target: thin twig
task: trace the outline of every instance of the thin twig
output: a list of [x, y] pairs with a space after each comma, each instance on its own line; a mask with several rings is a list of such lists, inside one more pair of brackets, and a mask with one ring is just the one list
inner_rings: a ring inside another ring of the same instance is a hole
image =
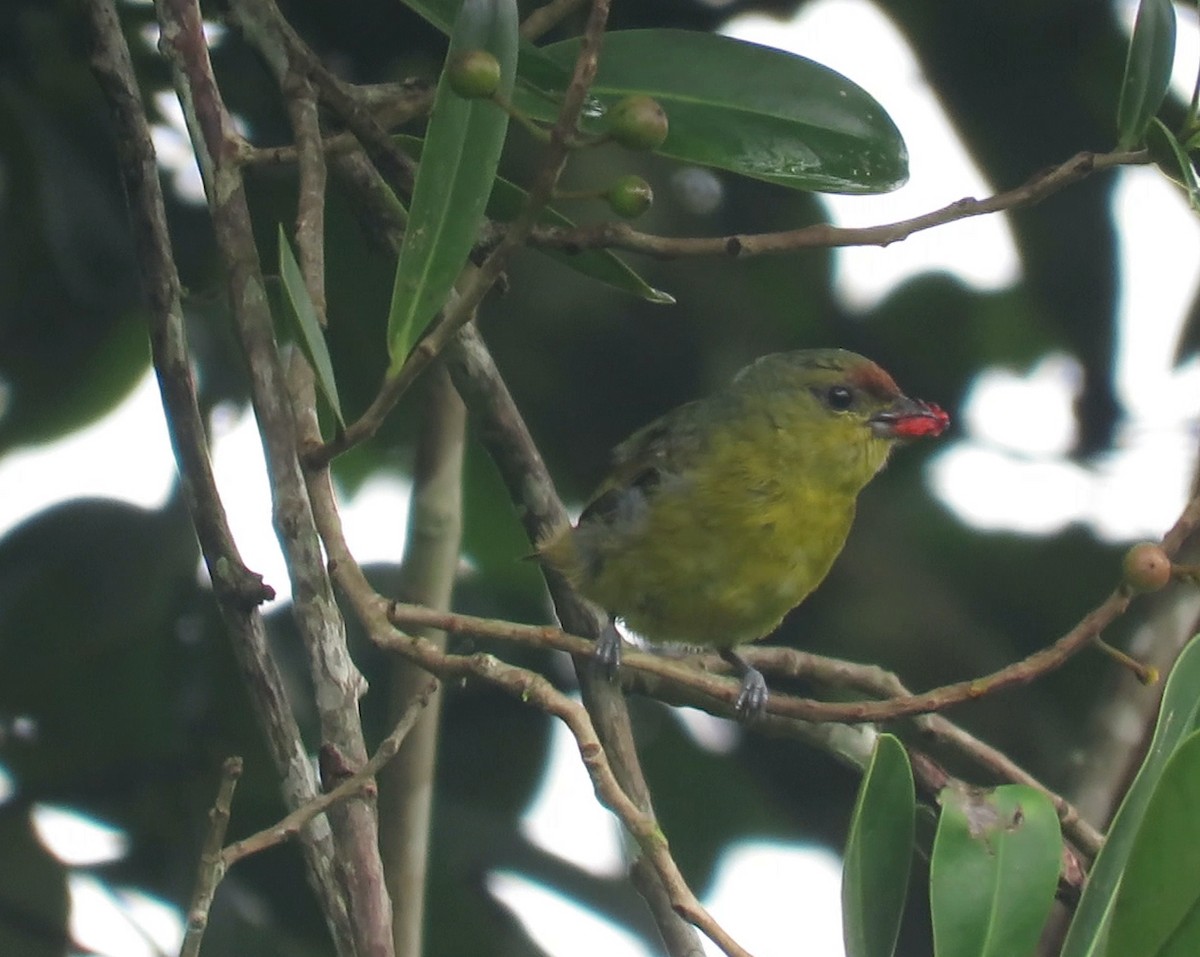
[[[347, 94], [361, 100], [384, 132], [428, 113], [432, 103], [433, 86], [425, 79], [413, 79], [400, 83], [392, 83], [358, 87], [346, 90]], [[256, 146], [243, 139], [239, 144], [239, 159], [243, 164], [267, 166], [288, 164], [297, 162], [301, 147], [294, 143], [268, 147]], [[362, 150], [359, 138], [350, 130], [324, 135], [320, 141], [320, 149], [328, 158]]]
[[[1124, 611], [1131, 599], [1128, 593], [1120, 589], [1053, 644], [987, 676], [959, 682], [915, 694], [903, 694], [881, 700], [845, 702], [826, 702], [775, 693], [771, 694], [765, 713], [807, 721], [852, 723], [881, 722], [943, 710], [1031, 681], [1057, 668], [1089, 644], [1092, 637]], [[531, 626], [447, 613], [394, 603], [390, 613], [394, 622], [403, 626], [419, 625], [487, 637], [532, 643], [578, 655], [593, 655], [595, 643], [549, 626]], [[702, 670], [680, 661], [626, 648], [622, 654], [622, 665], [665, 681], [684, 684], [720, 703], [722, 713], [732, 717], [739, 687], [738, 681]], [[746, 660], [757, 667], [781, 662], [801, 653], [781, 648], [743, 648]], [[794, 660], [812, 662], [815, 655]], [[713, 662], [713, 670], [725, 670]]]
[[[916, 716], [915, 724], [927, 737], [959, 753], [998, 779], [1026, 785], [1041, 791], [1054, 802], [1063, 830], [1090, 858], [1098, 854], [1104, 838], [1069, 801], [1048, 788], [1006, 755], [977, 738], [938, 713]], [[763, 647], [752, 651], [756, 667], [766, 673], [802, 676], [828, 687], [853, 688], [884, 698], [907, 696], [912, 694], [894, 673], [873, 665], [864, 665], [803, 653], [790, 648]]]
[[1104, 837], [1091, 823], [1084, 819], [1079, 810], [1065, 798], [1052, 790], [1002, 752], [977, 738], [939, 714], [929, 714], [918, 719], [918, 726], [931, 737], [965, 755], [999, 779], [1025, 785], [1041, 792], [1053, 802], [1064, 832], [1088, 858], [1094, 858], [1103, 847]]
[[391, 140], [386, 128], [413, 116], [420, 115], [432, 101], [431, 95], [426, 98], [401, 96], [396, 98], [395, 103], [381, 114], [377, 97], [351, 87], [327, 70], [318, 56], [302, 39], [282, 14], [273, 0], [239, 0], [230, 4], [233, 18], [251, 42], [264, 53], [275, 48], [291, 68], [306, 75], [314, 85], [320, 98], [342, 121], [362, 145], [395, 191], [406, 193], [411, 192], [415, 174], [415, 163]]
[[327, 172], [321, 141], [317, 104], [311, 85], [306, 77], [288, 71], [280, 80], [299, 152], [297, 212], [295, 223], [295, 235], [298, 251], [298, 260], [309, 296], [321, 326], [327, 324], [327, 307], [325, 285], [325, 191]]
[[230, 819], [233, 794], [243, 769], [243, 760], [239, 757], [229, 757], [223, 764], [218, 792], [209, 814], [210, 822], [201, 854], [197, 881], [187, 913], [186, 930], [179, 957], [198, 957], [216, 890], [226, 871], [226, 865], [222, 856], [222, 847]]
[[210, 823], [201, 855], [197, 881], [188, 910], [186, 931], [179, 957], [198, 957], [217, 888], [230, 868], [244, 858], [294, 838], [303, 833], [316, 818], [337, 804], [373, 786], [376, 775], [396, 754], [438, 688], [437, 680], [430, 680], [406, 710], [366, 764], [358, 771], [329, 792], [318, 795], [273, 825], [222, 848], [230, 817], [233, 794], [243, 769], [241, 757], [231, 757], [224, 762], [219, 790], [210, 813]]
[[937, 210], [900, 221], [868, 227], [839, 227], [823, 223], [791, 230], [757, 234], [734, 234], [718, 237], [666, 237], [640, 232], [627, 223], [614, 221], [570, 227], [536, 226], [528, 239], [533, 246], [571, 251], [610, 248], [648, 254], [662, 259], [716, 255], [737, 258], [795, 251], [800, 249], [857, 246], [886, 246], [922, 231], [972, 217], [1030, 206], [1100, 170], [1152, 162], [1147, 150], [1102, 153], [1081, 152], [1058, 166], [1037, 174], [1019, 186], [983, 199], [963, 198]]
[[[269, 42], [261, 35], [256, 35], [260, 41], [259, 48], [275, 77], [286, 107], [294, 139], [294, 158], [297, 164], [299, 183], [295, 232], [299, 263], [309, 296], [321, 325], [326, 323], [324, 243], [326, 167], [325, 151], [314, 84], [308, 74], [291, 59], [286, 45], [273, 34], [269, 37], [276, 42]], [[240, 160], [247, 160], [248, 152], [243, 141], [239, 139]], [[235, 4], [234, 9], [242, 9], [242, 4]]]
[[423, 689], [412, 701], [374, 753], [362, 767], [331, 790], [318, 796], [303, 806], [293, 811], [275, 824], [225, 847], [220, 854], [222, 866], [226, 870], [241, 859], [294, 838], [312, 820], [336, 805], [373, 787], [376, 775], [397, 753], [438, 689], [437, 680], [429, 680]]

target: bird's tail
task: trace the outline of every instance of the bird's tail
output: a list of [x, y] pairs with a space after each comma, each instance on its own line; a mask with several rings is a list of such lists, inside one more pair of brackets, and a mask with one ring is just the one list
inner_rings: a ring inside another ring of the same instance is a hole
[[537, 543], [535, 551], [525, 556], [525, 560], [534, 560], [559, 572], [574, 584], [578, 582], [580, 561], [574, 528], [566, 524], [553, 530]]

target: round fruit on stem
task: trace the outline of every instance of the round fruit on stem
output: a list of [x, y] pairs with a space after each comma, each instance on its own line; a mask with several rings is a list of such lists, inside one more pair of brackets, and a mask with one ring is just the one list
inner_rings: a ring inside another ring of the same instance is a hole
[[635, 174], [627, 174], [616, 179], [604, 196], [610, 207], [618, 216], [629, 219], [638, 217], [650, 207], [653, 201], [653, 192], [648, 181]]
[[608, 112], [606, 117], [608, 133], [614, 141], [631, 150], [647, 151], [657, 149], [666, 140], [669, 130], [668, 117], [658, 101], [647, 95], [636, 94], [624, 98], [616, 103]]
[[1122, 565], [1123, 576], [1126, 583], [1137, 592], [1155, 591], [1166, 585], [1172, 577], [1172, 567], [1170, 559], [1158, 543], [1144, 542], [1131, 547], [1124, 557]]

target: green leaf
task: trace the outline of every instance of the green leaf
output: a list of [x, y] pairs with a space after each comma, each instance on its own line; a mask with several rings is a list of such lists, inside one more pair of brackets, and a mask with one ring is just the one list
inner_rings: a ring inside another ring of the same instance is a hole
[[1194, 732], [1178, 747], [1168, 761], [1150, 799], [1132, 847], [1113, 911], [1107, 953], [1124, 957], [1191, 957], [1200, 952], [1200, 815], [1200, 732]]
[[1028, 957], [1033, 953], [1054, 899], [1062, 852], [1062, 842], [1056, 810], [1048, 797], [1036, 790], [1022, 785], [1006, 785], [988, 793], [965, 793], [947, 788], [941, 794], [942, 809], [930, 864], [931, 905], [935, 957]]
[[1176, 26], [1174, 9], [1171, 0], [1141, 0], [1138, 9], [1130, 42], [1117, 110], [1118, 146], [1124, 149], [1132, 148], [1143, 141], [1152, 120], [1162, 103], [1168, 89], [1174, 59]]
[[[901, 135], [880, 104], [847, 78], [806, 58], [720, 35], [678, 30], [633, 30], [608, 33], [592, 94], [608, 106], [628, 94], [647, 94], [658, 100], [667, 113], [671, 131], [658, 153], [683, 161], [723, 169], [795, 189], [851, 193], [883, 192], [900, 186], [907, 180], [907, 153]], [[573, 63], [579, 49], [578, 39], [546, 46], [543, 52], [566, 67]], [[519, 105], [540, 119], [553, 119], [552, 109], [542, 100], [520, 96]]]
[[1109, 829], [1104, 846], [1094, 863], [1061, 952], [1061, 957], [1099, 957], [1104, 954], [1109, 922], [1130, 851], [1152, 795], [1171, 756], [1200, 723], [1200, 638], [1193, 638], [1179, 656], [1165, 685], [1159, 718], [1148, 752]]
[[403, 0], [405, 6], [411, 9], [444, 34], [450, 34], [461, 0]]
[[1159, 119], [1153, 118], [1146, 137], [1147, 144], [1156, 163], [1167, 176], [1187, 191], [1189, 202], [1193, 210], [1200, 211], [1200, 182], [1186, 148], [1168, 128]]
[[[675, 299], [670, 294], [652, 287], [625, 262], [608, 250], [585, 250], [575, 253], [549, 248], [538, 252], [586, 276], [651, 302], [661, 304], [675, 304]], [[518, 186], [498, 176], [486, 208], [487, 215], [500, 222], [506, 222], [515, 218], [523, 207], [528, 194]], [[570, 229], [574, 223], [551, 207], [545, 207], [538, 222]], [[422, 153], [422, 141], [416, 137], [397, 135], [392, 138], [410, 155], [419, 159]]]
[[340, 425], [345, 426], [331, 360], [323, 330], [320, 324], [300, 268], [296, 260], [284, 229], [281, 223], [278, 228], [279, 272], [288, 314], [292, 319], [299, 331], [299, 342], [314, 371], [317, 383]]
[[[388, 346], [393, 370], [402, 364], [417, 338], [446, 302], [477, 237], [507, 131], [508, 115], [491, 101], [464, 98], [453, 92], [443, 69], [428, 126], [422, 160], [417, 173], [404, 242], [398, 262], [388, 324]], [[464, 0], [452, 31], [448, 60], [458, 50], [484, 49], [494, 55], [501, 65], [500, 93], [511, 96], [516, 65], [518, 16], [516, 0]]]
[[858, 794], [845, 851], [841, 891], [844, 938], [847, 957], [890, 957], [894, 952], [905, 900], [911, 866], [915, 824], [915, 799], [913, 777], [906, 751], [898, 739], [887, 733], [879, 737]]

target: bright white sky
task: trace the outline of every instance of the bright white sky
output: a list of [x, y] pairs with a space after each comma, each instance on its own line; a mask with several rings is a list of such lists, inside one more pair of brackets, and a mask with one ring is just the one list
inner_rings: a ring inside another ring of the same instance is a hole
[[[1042, 535], [1079, 522], [1111, 542], [1161, 535], [1179, 513], [1194, 464], [1200, 418], [1200, 363], [1173, 369], [1172, 358], [1186, 310], [1197, 293], [1200, 223], [1171, 185], [1150, 168], [1121, 172], [1112, 211], [1123, 243], [1117, 385], [1126, 415], [1117, 452], [1088, 467], [1066, 460], [1076, 428], [1071, 410], [1080, 370], [1070, 355], [1047, 355], [1029, 369], [982, 369], [962, 408], [955, 412], [955, 437], [930, 465], [929, 481], [944, 505], [972, 526]], [[902, 39], [869, 0], [815, 0], [790, 24], [763, 17], [737, 17], [725, 29], [731, 35], [791, 50], [838, 69], [877, 97], [905, 134], [913, 172], [908, 186], [885, 197], [824, 197], [834, 221], [849, 226], [896, 220], [994, 190], [971, 164]], [[80, 496], [108, 496], [151, 508], [163, 504], [173, 481], [173, 464], [154, 381], [151, 375], [103, 422], [51, 446], [14, 452], [0, 460], [0, 535], [51, 504]], [[759, 957], [797, 953], [797, 928], [803, 928], [802, 952], [813, 957], [841, 957], [837, 861], [821, 850], [761, 843], [730, 848], [705, 899], [717, 918]], [[994, 215], [930, 231], [884, 249], [837, 250], [836, 291], [848, 308], [866, 311], [912, 275], [941, 269], [980, 289], [1001, 289], [1017, 280], [1021, 267], [1006, 220]], [[557, 728], [544, 784], [525, 818], [529, 838], [590, 870], [609, 874], [621, 866], [620, 832], [610, 815], [597, 806], [569, 735]], [[217, 416], [214, 463], [243, 557], [286, 597], [287, 578], [273, 533], [258, 440], [250, 414]], [[71, 881], [77, 941], [113, 957], [154, 957], [151, 939], [165, 952], [176, 950], [183, 930], [178, 912], [135, 892], [113, 890], [80, 869]], [[623, 957], [647, 954], [638, 942], [518, 873], [492, 873], [488, 886], [550, 954]], [[363, 560], [395, 559], [407, 510], [405, 485], [391, 478], [370, 482], [344, 510], [350, 545]], [[37, 810], [38, 834], [64, 861], [81, 868], [124, 854], [125, 836], [57, 807]], [[1200, 50], [1194, 10], [1177, 6], [1180, 24], [1175, 83], [1188, 96]], [[702, 745], [724, 751], [739, 732], [718, 719], [689, 711], [678, 717]], [[155, 135], [162, 156], [173, 158], [182, 190], [195, 183], [177, 134], [165, 129]], [[0, 766], [0, 800], [13, 787]], [[1120, 7], [1129, 24], [1134, 6]]]

